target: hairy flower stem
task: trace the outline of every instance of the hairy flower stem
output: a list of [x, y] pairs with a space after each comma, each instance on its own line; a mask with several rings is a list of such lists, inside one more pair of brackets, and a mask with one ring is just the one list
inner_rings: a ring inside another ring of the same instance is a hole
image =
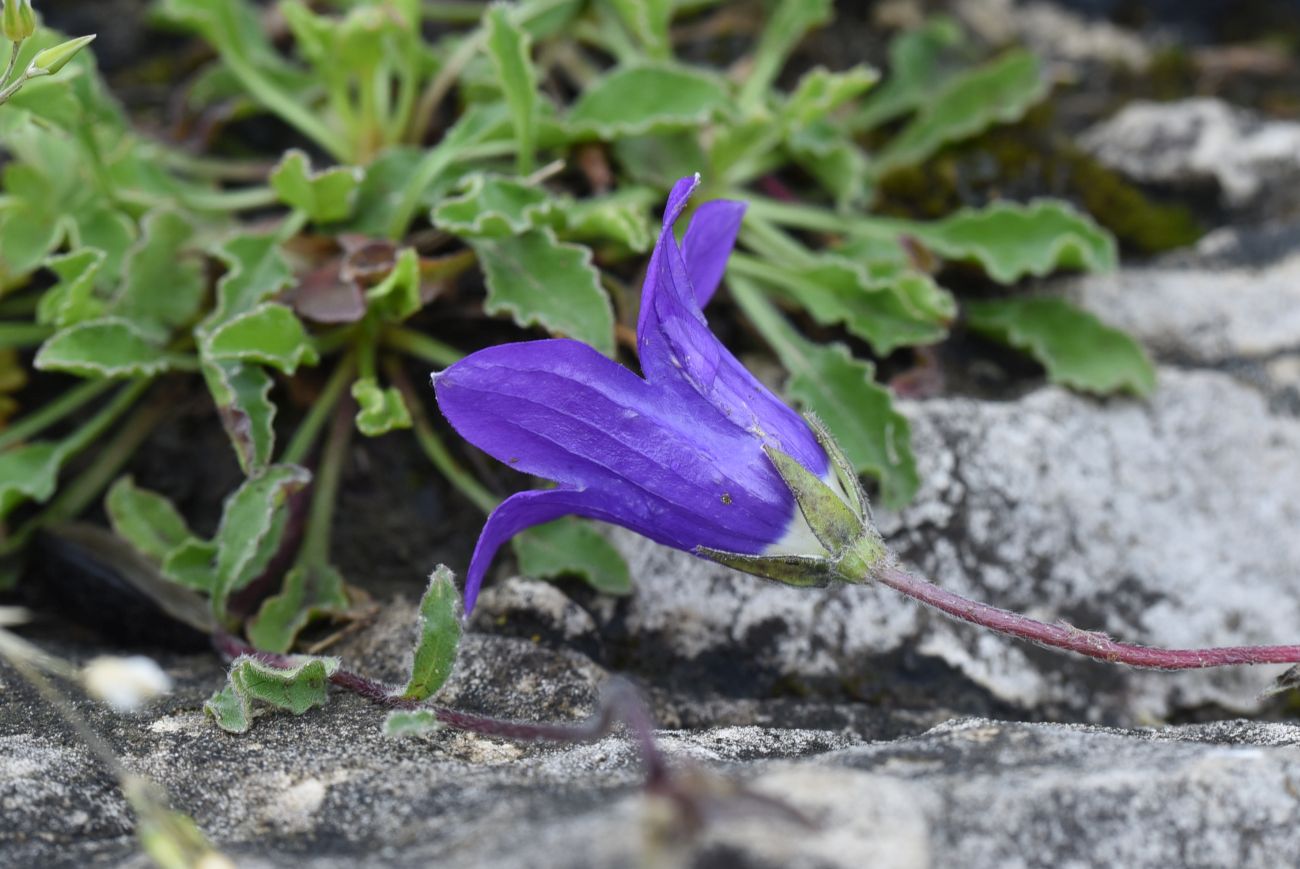
[[1171, 670], [1203, 669], [1223, 666], [1300, 663], [1300, 645], [1222, 647], [1195, 649], [1166, 649], [1119, 642], [1099, 632], [1082, 630], [1066, 623], [1049, 624], [1013, 612], [970, 600], [888, 564], [872, 569], [872, 578], [914, 600], [940, 611], [953, 618], [1043, 646], [1071, 652], [1103, 661], [1150, 669]]
[[[624, 724], [639, 748], [649, 787], [655, 790], [668, 780], [666, 763], [654, 740], [652, 719], [646, 706], [629, 683], [619, 678], [609, 679], [601, 693], [597, 710], [586, 721], [574, 724], [552, 724], [503, 720], [404, 698], [396, 694], [389, 685], [341, 667], [328, 677], [331, 683], [386, 708], [409, 710], [429, 709], [441, 723], [452, 728], [485, 736], [523, 741], [584, 742], [596, 741], [612, 733], [618, 723]], [[226, 633], [217, 633], [212, 636], [213, 646], [227, 662], [246, 655], [272, 667], [290, 668], [294, 665], [293, 656], [259, 651], [236, 637]]]

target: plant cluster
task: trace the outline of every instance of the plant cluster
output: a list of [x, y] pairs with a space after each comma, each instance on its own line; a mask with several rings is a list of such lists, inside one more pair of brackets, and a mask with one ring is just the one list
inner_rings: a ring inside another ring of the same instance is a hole
[[[0, 146], [7, 155], [0, 198], [0, 424], [0, 556], [12, 582], [32, 534], [75, 516], [101, 497], [114, 529], [163, 579], [206, 600], [206, 628], [243, 632], [257, 649], [283, 653], [312, 619], [353, 615], [361, 601], [330, 561], [330, 525], [350, 438], [409, 431], [440, 473], [485, 514], [500, 500], [443, 443], [407, 367], [445, 367], [462, 359], [466, 320], [500, 317], [531, 333], [569, 336], [612, 358], [631, 359], [637, 271], [657, 236], [651, 213], [677, 178], [700, 172], [703, 198], [730, 197], [750, 203], [727, 274], [738, 310], [785, 370], [784, 394], [838, 432], [854, 471], [876, 481], [884, 505], [903, 505], [918, 487], [907, 423], [876, 378], [873, 360], [943, 341], [956, 322], [1033, 355], [1053, 381], [1093, 392], [1150, 391], [1154, 372], [1135, 342], [1058, 298], [960, 299], [941, 282], [943, 263], [968, 263], [1004, 285], [1059, 269], [1111, 269], [1116, 245], [1093, 220], [1062, 201], [999, 202], [925, 222], [872, 214], [882, 178], [924, 165], [948, 145], [1019, 118], [1050, 90], [1037, 59], [1018, 49], [975, 63], [954, 24], [940, 19], [894, 40], [886, 79], [869, 67], [797, 69], [791, 60], [804, 35], [831, 22], [830, 0], [780, 0], [762, 5], [762, 25], [728, 69], [687, 60], [735, 17], [709, 0], [540, 0], [485, 6], [412, 0], [282, 1], [265, 9], [247, 0], [160, 0], [161, 20], [203, 40], [212, 58], [184, 87], [187, 109], [201, 118], [272, 120], [291, 148], [250, 160], [156, 142], [137, 131], [98, 75], [86, 44], [37, 27], [28, 0], [5, 0], [12, 61], [0, 98]], [[246, 478], [228, 498], [215, 536], [195, 534], [174, 505], [120, 473], [183, 392], [206, 389]], [[523, 570], [538, 577], [578, 572], [606, 592], [628, 588], [627, 570], [612, 547], [589, 526], [569, 518], [533, 528], [513, 540]], [[263, 677], [253, 666], [218, 711], [242, 715]], [[32, 372], [49, 372], [36, 401]]]

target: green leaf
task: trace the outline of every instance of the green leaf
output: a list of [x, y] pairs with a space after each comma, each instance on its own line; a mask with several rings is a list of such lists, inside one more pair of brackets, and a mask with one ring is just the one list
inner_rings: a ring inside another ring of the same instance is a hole
[[216, 563], [218, 551], [218, 544], [195, 537], [190, 537], [168, 552], [162, 561], [161, 570], [164, 576], [181, 586], [212, 595], [218, 591], [218, 585]]
[[269, 183], [282, 202], [305, 213], [313, 223], [328, 223], [342, 220], [350, 216], [356, 199], [356, 193], [364, 174], [360, 168], [339, 166], [313, 173], [307, 155], [299, 149], [290, 149], [270, 174]]
[[628, 566], [619, 551], [589, 523], [572, 517], [567, 517], [533, 527], [513, 537], [512, 543], [522, 573], [535, 578], [551, 579], [564, 575], [578, 575], [599, 592], [612, 595], [626, 595], [632, 592], [632, 584]]
[[255, 717], [267, 711], [264, 707], [300, 715], [312, 708], [326, 705], [330, 676], [339, 669], [339, 659], [321, 657], [299, 658], [294, 665], [287, 667], [273, 666], [249, 656], [241, 656], [232, 663], [226, 686], [205, 703], [204, 710], [223, 729], [237, 733], [246, 732]]
[[501, 4], [492, 4], [484, 17], [485, 45], [510, 112], [518, 147], [518, 167], [521, 174], [531, 171], [536, 140], [537, 93], [537, 76], [530, 59], [530, 36], [512, 20], [511, 8]]
[[755, 107], [762, 103], [765, 93], [777, 76], [788, 57], [808, 31], [831, 20], [833, 13], [831, 0], [780, 0], [761, 32], [750, 72], [741, 89], [740, 102], [745, 107]]
[[461, 618], [462, 614], [461, 599], [451, 571], [443, 565], [439, 565], [429, 579], [429, 585], [420, 602], [420, 636], [414, 653], [411, 674], [405, 687], [394, 695], [408, 700], [423, 701], [433, 696], [440, 690], [453, 670], [459, 647], [462, 630]]
[[592, 240], [606, 240], [621, 244], [636, 254], [648, 251], [654, 241], [654, 229], [647, 215], [647, 207], [658, 196], [648, 188], [625, 188], [616, 193], [604, 196], [586, 198], [564, 202], [559, 208], [564, 222], [563, 233], [566, 239], [587, 241]]
[[95, 248], [85, 247], [68, 254], [48, 258], [44, 264], [58, 277], [58, 282], [41, 296], [36, 316], [37, 322], [63, 328], [101, 316], [104, 311], [104, 302], [95, 296], [94, 290], [97, 277], [106, 259], [105, 251]]
[[428, 709], [418, 709], [416, 710], [396, 710], [389, 712], [384, 721], [383, 730], [385, 737], [392, 738], [404, 738], [425, 735], [439, 730], [443, 727], [434, 710]]
[[467, 178], [460, 193], [439, 202], [430, 216], [434, 226], [460, 236], [493, 238], [519, 234], [544, 224], [555, 209], [555, 198], [543, 189], [520, 180], [476, 173]]
[[883, 357], [899, 347], [936, 343], [947, 334], [947, 326], [956, 314], [955, 300], [927, 275], [919, 272], [882, 269], [874, 273], [865, 267], [831, 254], [823, 254], [796, 264], [767, 261], [758, 262], [740, 255], [739, 264], [751, 266], [744, 271], [778, 292], [791, 302], [804, 308], [822, 325], [843, 325], [851, 332], [869, 343]]
[[65, 456], [65, 449], [61, 443], [34, 442], [0, 453], [0, 520], [19, 505], [30, 498], [42, 503], [55, 493], [58, 473]]
[[955, 78], [948, 86], [923, 105], [913, 120], [879, 152], [872, 170], [878, 175], [899, 167], [919, 164], [931, 156], [947, 143], [971, 137], [998, 123], [1009, 123], [1020, 119], [1028, 109], [1041, 100], [1049, 89], [1036, 57], [1028, 52], [1014, 49], [984, 66]]
[[247, 635], [255, 647], [263, 651], [286, 652], [291, 648], [299, 632], [314, 620], [329, 616], [342, 616], [348, 612], [350, 605], [343, 576], [332, 565], [297, 565], [285, 575], [281, 592], [265, 600], [255, 616], [247, 625]]
[[693, 131], [678, 131], [656, 135], [633, 136], [615, 141], [612, 149], [620, 168], [633, 182], [668, 190], [677, 179], [692, 174], [707, 164], [709, 158], [701, 146], [698, 134]]
[[630, 32], [640, 40], [648, 56], [656, 60], [667, 60], [671, 57], [672, 49], [669, 28], [674, 9], [674, 0], [609, 0]]
[[396, 429], [412, 428], [412, 419], [399, 391], [393, 387], [381, 389], [374, 377], [360, 378], [352, 386], [351, 393], [359, 408], [356, 418], [357, 429], [369, 437], [375, 437]]
[[832, 72], [824, 67], [817, 67], [805, 73], [780, 110], [780, 120], [786, 126], [788, 134], [797, 134], [801, 128], [824, 119], [840, 106], [864, 93], [877, 82], [880, 74], [866, 66], [859, 65], [840, 72]]
[[311, 476], [304, 468], [291, 465], [272, 465], [248, 479], [226, 499], [220, 524], [214, 541], [218, 548], [216, 562], [217, 583], [213, 591], [214, 611], [224, 617], [225, 598], [231, 593], [243, 587], [261, 574], [279, 549], [289, 514], [289, 498], [309, 484]]
[[193, 539], [192, 533], [174, 505], [162, 495], [137, 487], [130, 475], [117, 479], [106, 495], [104, 505], [114, 532], [141, 553], [161, 564], [168, 555]]
[[273, 234], [243, 234], [231, 238], [212, 252], [223, 261], [228, 269], [216, 286], [216, 309], [204, 324], [208, 328], [252, 309], [294, 283], [293, 271], [282, 253], [280, 240]]
[[251, 726], [253, 716], [252, 711], [244, 696], [236, 691], [233, 685], [228, 683], [204, 703], [203, 710], [206, 715], [212, 718], [219, 728], [230, 733], [241, 734], [246, 733]]
[[968, 322], [972, 329], [991, 338], [1028, 352], [1046, 368], [1049, 380], [1078, 389], [1101, 394], [1122, 391], [1148, 396], [1155, 388], [1155, 368], [1142, 348], [1128, 335], [1106, 325], [1089, 313], [1057, 298], [1020, 298], [970, 303], [967, 307]]
[[727, 88], [716, 75], [688, 68], [664, 66], [619, 67], [584, 90], [570, 111], [567, 122], [578, 138], [593, 137], [607, 141], [673, 128], [694, 128], [706, 122], [728, 99]]
[[398, 253], [394, 266], [386, 278], [366, 292], [367, 307], [383, 320], [399, 322], [419, 311], [423, 304], [420, 294], [420, 269], [418, 255], [414, 248], [405, 248]]
[[943, 69], [942, 61], [945, 54], [960, 42], [962, 33], [955, 21], [945, 16], [935, 16], [916, 29], [907, 31], [894, 39], [889, 46], [889, 75], [884, 84], [877, 88], [862, 103], [853, 117], [852, 127], [858, 131], [871, 129], [916, 109], [950, 81], [952, 74]]
[[37, 369], [63, 372], [89, 378], [153, 376], [175, 368], [192, 368], [192, 361], [187, 357], [168, 352], [154, 343], [133, 323], [116, 316], [81, 322], [58, 331], [43, 344], [35, 357], [34, 364]]
[[298, 318], [291, 309], [282, 304], [267, 302], [222, 323], [206, 336], [203, 349], [205, 358], [215, 361], [253, 362], [271, 366], [286, 374], [293, 374], [300, 364], [315, 365], [319, 360], [319, 355]]
[[1117, 264], [1116, 244], [1109, 233], [1067, 203], [1053, 200], [1037, 200], [1027, 205], [999, 201], [981, 210], [964, 209], [936, 222], [912, 225], [909, 233], [939, 254], [950, 259], [975, 259], [991, 277], [1002, 283], [1011, 283], [1027, 275], [1042, 276], [1061, 268], [1095, 271], [1112, 270]]
[[609, 356], [614, 352], [613, 313], [609, 298], [601, 287], [598, 271], [591, 264], [591, 250], [583, 246], [559, 242], [550, 228], [532, 230], [522, 235], [498, 240], [475, 240], [472, 244], [484, 271], [487, 287], [487, 298], [483, 309], [490, 314], [508, 313], [521, 326], [541, 326], [552, 332], [584, 341]]
[[184, 217], [172, 210], [150, 212], [142, 221], [142, 233], [136, 244], [129, 252], [124, 263], [122, 287], [110, 308], [114, 315], [130, 321], [143, 332], [160, 341], [166, 339], [173, 329], [189, 323], [198, 313], [202, 305], [206, 282], [202, 263], [196, 257], [186, 257], [185, 252], [195, 233], [194, 226]]
[[215, 403], [220, 420], [231, 441], [241, 468], [248, 476], [265, 467], [269, 462], [273, 453], [275, 442], [274, 422], [276, 407], [269, 397], [272, 381], [270, 375], [260, 366], [234, 361], [219, 361], [205, 360], [200, 368]]

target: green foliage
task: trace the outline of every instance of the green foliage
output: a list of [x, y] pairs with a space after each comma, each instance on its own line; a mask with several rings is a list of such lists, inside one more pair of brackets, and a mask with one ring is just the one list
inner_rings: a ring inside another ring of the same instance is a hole
[[433, 710], [423, 709], [421, 710], [395, 710], [387, 714], [383, 727], [384, 735], [390, 738], [404, 738], [429, 734], [443, 728]]
[[1052, 381], [1078, 389], [1103, 394], [1120, 390], [1147, 396], [1155, 387], [1155, 370], [1144, 351], [1131, 337], [1104, 324], [1092, 315], [1058, 298], [1021, 298], [971, 303], [967, 309], [970, 327], [981, 334], [1028, 352], [1043, 365]]
[[570, 516], [528, 529], [511, 539], [522, 573], [536, 578], [551, 579], [567, 575], [579, 576], [599, 592], [615, 595], [629, 595], [633, 589], [627, 565], [616, 548], [592, 526]]
[[[972, 328], [1038, 357], [1054, 381], [1090, 391], [1150, 391], [1151, 367], [1131, 340], [1052, 299], [963, 303], [945, 285], [944, 262], [969, 263], [1000, 284], [1061, 270], [1112, 269], [1116, 245], [1089, 217], [1060, 202], [997, 202], [977, 210], [919, 209], [931, 222], [872, 216], [873, 200], [894, 178], [929, 175], [959, 141], [1020, 118], [1048, 92], [1038, 61], [1018, 49], [981, 63], [951, 20], [938, 19], [894, 39], [888, 70], [811, 68], [795, 81], [785, 69], [807, 33], [832, 23], [830, 0], [774, 0], [741, 61], [728, 70], [674, 56], [675, 20], [699, 22], [713, 11], [667, 0], [534, 0], [485, 6], [479, 22], [430, 45], [430, 5], [408, 0], [276, 1], [288, 31], [272, 38], [254, 0], [159, 0], [162, 19], [205, 44], [190, 56], [215, 58], [184, 96], [194, 118], [271, 114], [309, 146], [269, 150], [218, 124], [219, 158], [178, 150], [140, 136], [101, 81], [85, 43], [39, 27], [17, 47], [15, 73], [0, 84], [0, 301], [0, 424], [22, 409], [0, 436], [0, 515], [22, 521], [0, 549], [7, 553], [55, 514], [21, 507], [48, 501], [78, 513], [130, 457], [101, 443], [154, 420], [186, 390], [208, 394], [247, 480], [228, 496], [219, 531], [209, 540], [192, 533], [174, 505], [122, 478], [104, 502], [114, 529], [171, 581], [207, 595], [218, 621], [264, 649], [286, 651], [313, 620], [355, 617], [360, 600], [328, 558], [332, 510], [352, 427], [369, 437], [410, 429], [437, 469], [479, 509], [495, 500], [459, 463], [429, 422], [428, 393], [406, 382], [408, 361], [442, 367], [509, 326], [480, 324], [488, 314], [529, 330], [581, 339], [614, 358], [636, 315], [635, 292], [669, 184], [701, 171], [706, 195], [750, 201], [739, 252], [728, 267], [736, 301], [785, 369], [788, 397], [821, 415], [847, 445], [854, 469], [878, 480], [885, 504], [901, 505], [918, 486], [905, 422], [876, 381], [873, 359], [942, 341], [963, 311]], [[521, 569], [536, 576], [576, 575], [609, 594], [630, 588], [627, 566], [602, 536], [580, 520], [561, 520], [515, 539]], [[430, 610], [410, 692], [436, 691], [455, 646], [447, 612]], [[27, 407], [27, 367], [85, 380], [39, 407]], [[233, 679], [213, 713], [245, 726], [265, 699]], [[731, 55], [728, 47], [692, 46], [690, 58]], [[446, 603], [449, 577], [425, 596]], [[83, 411], [111, 388], [115, 396], [88, 414]], [[757, 194], [788, 184], [779, 201]]]
[[599, 272], [592, 264], [590, 250], [582, 246], [560, 242], [548, 227], [512, 237], [495, 240], [483, 239], [471, 242], [484, 268], [488, 293], [484, 308], [489, 314], [507, 313], [521, 326], [541, 326], [554, 333], [584, 341], [609, 356], [613, 351], [613, 314], [608, 298], [601, 286]]
[[291, 667], [277, 667], [244, 655], [231, 664], [226, 685], [204, 704], [204, 711], [223, 730], [233, 733], [244, 733], [250, 728], [254, 718], [271, 710], [284, 710], [298, 716], [311, 709], [325, 704], [328, 696], [329, 677], [338, 669], [339, 663], [337, 658], [305, 658]]
[[429, 585], [422, 598], [419, 609], [419, 637], [413, 656], [411, 674], [405, 686], [394, 695], [406, 700], [423, 701], [436, 695], [451, 674], [458, 653], [462, 630], [462, 605], [452, 572], [440, 564], [429, 580]]

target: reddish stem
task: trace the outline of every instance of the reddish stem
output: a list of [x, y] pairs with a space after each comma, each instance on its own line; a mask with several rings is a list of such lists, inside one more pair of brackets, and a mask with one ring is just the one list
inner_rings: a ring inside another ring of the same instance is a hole
[[872, 571], [872, 578], [908, 597], [957, 619], [1047, 647], [1069, 651], [1095, 659], [1138, 667], [1165, 670], [1203, 669], [1224, 666], [1264, 664], [1300, 663], [1300, 646], [1251, 646], [1192, 649], [1165, 649], [1118, 642], [1101, 632], [1085, 631], [1063, 622], [1049, 624], [1006, 610], [970, 600], [888, 564]]
[[[394, 694], [390, 686], [355, 672], [340, 667], [329, 678], [332, 684], [356, 694], [377, 705], [397, 709], [428, 709], [444, 725], [460, 730], [498, 738], [530, 741], [585, 742], [595, 741], [611, 734], [618, 723], [623, 723], [638, 744], [647, 779], [647, 786], [653, 790], [665, 787], [669, 779], [666, 762], [653, 737], [653, 723], [648, 710], [631, 684], [620, 678], [611, 678], [602, 689], [597, 710], [586, 721], [570, 725], [512, 721], [494, 718], [409, 699]], [[252, 657], [270, 666], [286, 668], [294, 665], [293, 656], [259, 651], [231, 634], [219, 633], [212, 636], [213, 646], [228, 662], [240, 656]]]

